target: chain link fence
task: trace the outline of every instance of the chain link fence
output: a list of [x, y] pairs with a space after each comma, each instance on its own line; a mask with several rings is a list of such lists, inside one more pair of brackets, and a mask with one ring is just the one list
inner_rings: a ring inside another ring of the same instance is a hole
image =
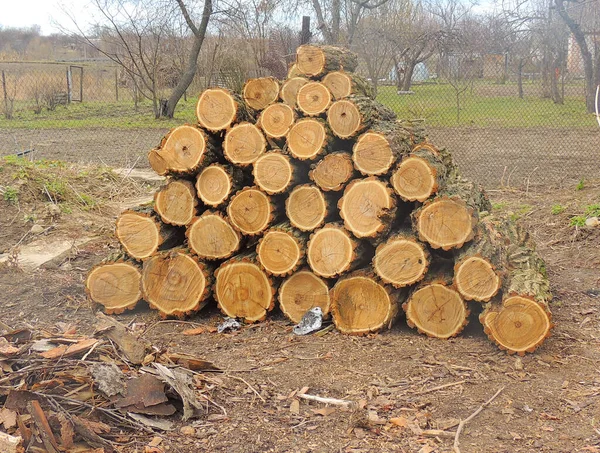
[[[560, 88], [564, 103], [556, 103], [544, 97], [539, 73], [524, 73], [521, 99], [516, 81], [483, 74], [465, 81], [446, 80], [420, 70], [416, 72], [410, 91], [399, 91], [392, 77], [378, 81], [377, 100], [391, 108], [402, 118], [424, 120], [432, 142], [453, 152], [464, 174], [489, 188], [566, 185], [584, 179], [600, 178], [600, 132], [594, 116], [585, 112], [585, 88], [582, 80], [576, 77], [562, 78]], [[2, 82], [0, 122], [0, 155], [32, 153], [35, 159], [53, 159], [102, 164], [114, 167], [146, 167], [146, 152], [157, 144], [164, 133], [176, 125], [193, 121], [196, 96], [208, 81], [196, 79], [178, 106], [175, 119], [154, 119], [152, 104], [120, 70], [106, 61], [87, 61], [71, 63], [0, 63]], [[212, 79], [225, 81], [229, 78], [217, 75]]]

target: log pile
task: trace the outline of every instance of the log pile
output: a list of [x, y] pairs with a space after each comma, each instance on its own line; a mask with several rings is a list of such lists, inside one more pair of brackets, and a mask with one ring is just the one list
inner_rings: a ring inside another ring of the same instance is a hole
[[492, 217], [490, 203], [482, 189], [461, 176], [449, 153], [428, 142], [419, 122], [399, 121], [393, 112], [373, 100], [367, 83], [354, 73], [357, 56], [341, 48], [307, 45], [297, 49], [297, 60], [285, 82], [269, 78], [249, 79], [240, 95], [221, 88], [207, 89], [200, 95], [196, 110], [198, 123], [175, 127], [149, 155], [150, 164], [157, 173], [169, 177], [151, 205], [123, 212], [117, 220], [116, 235], [122, 245], [123, 256], [106, 260], [90, 271], [86, 284], [89, 296], [114, 314], [134, 307], [141, 298], [164, 316], [183, 316], [200, 310], [212, 296], [224, 314], [250, 322], [263, 320], [277, 303], [284, 315], [297, 324], [306, 310], [318, 306], [331, 315], [340, 333], [366, 334], [388, 328], [403, 310], [409, 326], [430, 337], [449, 338], [458, 335], [468, 322], [471, 307], [483, 304], [480, 319], [489, 338], [510, 353], [533, 352], [550, 333], [552, 325], [548, 302], [551, 297], [544, 267], [527, 235], [509, 222]]

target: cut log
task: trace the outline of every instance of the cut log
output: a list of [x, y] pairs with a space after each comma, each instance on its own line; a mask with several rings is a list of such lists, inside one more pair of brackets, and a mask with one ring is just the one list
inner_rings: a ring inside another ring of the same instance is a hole
[[196, 114], [199, 124], [206, 129], [213, 132], [217, 132], [228, 128], [233, 124], [237, 122], [250, 120], [251, 116], [244, 103], [239, 96], [226, 89], [218, 88], [212, 88], [204, 91], [200, 94], [196, 107]]
[[181, 230], [175, 227], [165, 224], [157, 219], [151, 206], [145, 206], [127, 210], [122, 212], [117, 219], [116, 226], [115, 235], [128, 255], [137, 260], [142, 260], [151, 256], [157, 252], [160, 248], [170, 248], [183, 244], [183, 235]]
[[328, 314], [330, 310], [330, 305], [329, 288], [326, 281], [316, 275], [308, 269], [303, 269], [295, 273], [286, 279], [280, 286], [278, 296], [280, 307], [284, 315], [294, 323], [299, 323], [306, 312], [310, 309], [316, 307], [320, 307], [324, 315]]
[[410, 136], [408, 132], [396, 122], [387, 122], [379, 121], [372, 126], [370, 130], [360, 135], [353, 147], [353, 153], [352, 157], [356, 169], [364, 175], [382, 175], [388, 173], [396, 161], [403, 155], [409, 152], [411, 148], [410, 141]]
[[228, 258], [239, 249], [241, 241], [240, 235], [222, 215], [217, 212], [206, 211], [200, 216], [195, 218], [188, 227], [186, 233], [190, 250], [202, 259], [211, 260], [225, 259]]
[[296, 186], [289, 195], [285, 203], [286, 214], [292, 226], [302, 231], [311, 231], [323, 224], [328, 213], [328, 203], [324, 195], [316, 186], [306, 184], [304, 185]]
[[336, 152], [327, 155], [312, 166], [309, 175], [310, 179], [324, 191], [339, 191], [343, 189], [345, 185], [354, 175], [354, 169], [350, 154], [343, 152]]
[[159, 148], [154, 149], [149, 152], [148, 157], [150, 165], [155, 172], [162, 176], [168, 175], [189, 174], [196, 172], [200, 167], [216, 160], [215, 150], [215, 146], [209, 139], [206, 133], [196, 126], [190, 125], [184, 125], [172, 129], [163, 139]]
[[445, 250], [458, 249], [473, 238], [474, 230], [477, 220], [472, 208], [468, 207], [462, 199], [441, 196], [427, 202], [423, 206], [412, 213], [413, 227], [420, 240], [428, 243], [432, 248]]
[[377, 275], [386, 283], [391, 284], [396, 288], [406, 287], [415, 284], [424, 278], [428, 270], [430, 259], [429, 253], [422, 243], [418, 242], [413, 235], [406, 233], [400, 233], [390, 238], [385, 242], [380, 244], [377, 248], [373, 260], [373, 268]]
[[267, 143], [265, 137], [257, 126], [250, 123], [245, 122], [236, 125], [227, 131], [223, 144], [223, 154], [227, 160], [235, 165], [242, 166], [248, 166], [257, 160], [259, 156], [265, 152]]
[[371, 272], [365, 271], [357, 271], [349, 276], [339, 279], [330, 292], [332, 317], [336, 327], [341, 333], [363, 335], [372, 332], [376, 332], [384, 328], [390, 328], [398, 312], [398, 299], [400, 295], [398, 291], [392, 291], [377, 280]]
[[311, 236], [307, 248], [307, 260], [310, 267], [314, 273], [322, 277], [329, 278], [335, 277], [355, 268], [361, 264], [360, 258], [363, 253], [360, 243], [351, 237], [350, 233], [346, 230], [338, 223], [331, 223], [316, 231]]
[[359, 63], [356, 54], [342, 48], [330, 46], [324, 46], [304, 45], [299, 47], [296, 52], [296, 70], [301, 74], [311, 77], [316, 77], [331, 71], [343, 69], [350, 72], [354, 71]]
[[256, 235], [261, 233], [267, 228], [273, 219], [274, 210], [269, 196], [256, 187], [246, 187], [233, 196], [227, 208], [227, 214], [233, 226], [244, 235]]
[[344, 193], [338, 204], [339, 211], [346, 228], [359, 238], [374, 238], [391, 227], [391, 222], [394, 218], [396, 203], [391, 189], [382, 181], [373, 176], [369, 178], [354, 180], [345, 187]]
[[434, 271], [427, 281], [420, 284], [409, 296], [407, 302], [403, 303], [403, 308], [406, 313], [407, 322], [410, 327], [415, 328], [421, 333], [431, 337], [446, 339], [457, 335], [461, 332], [468, 322], [469, 311], [465, 302], [460, 295], [451, 285], [451, 275], [447, 269]]
[[331, 92], [335, 100], [338, 100], [353, 95], [367, 96], [373, 98], [373, 91], [371, 85], [361, 77], [355, 74], [343, 71], [335, 71], [327, 73], [324, 78], [323, 76], [322, 82]]
[[280, 151], [270, 151], [260, 156], [254, 164], [253, 169], [254, 183], [261, 189], [270, 195], [282, 193], [288, 190], [295, 180], [296, 173], [296, 169], [290, 161], [289, 157]]
[[234, 167], [217, 164], [213, 164], [206, 167], [197, 175], [195, 187], [199, 199], [206, 205], [212, 207], [217, 207], [223, 205], [228, 199], [230, 195], [239, 189], [243, 179], [243, 175], [240, 169]]
[[259, 118], [259, 124], [266, 136], [273, 138], [281, 138], [286, 136], [295, 121], [295, 114], [293, 108], [284, 103], [275, 103], [265, 108]]
[[382, 106], [377, 104], [370, 98], [358, 96], [354, 96], [350, 98], [339, 100], [333, 103], [327, 112], [327, 119], [333, 133], [340, 138], [345, 139], [353, 137], [367, 128], [376, 121], [395, 121], [395, 114], [388, 109]]
[[302, 75], [298, 70], [297, 65], [294, 63], [289, 66], [287, 76], [287, 80], [291, 80], [290, 79], [299, 77]]
[[312, 160], [325, 151], [331, 138], [325, 125], [322, 121], [312, 118], [298, 120], [291, 128], [287, 136], [287, 143], [290, 154], [294, 157], [301, 160]]
[[247, 105], [254, 110], [262, 110], [277, 100], [279, 93], [279, 83], [274, 77], [262, 77], [260, 78], [248, 79], [245, 84], [243, 90], [243, 97]]
[[121, 259], [112, 260], [108, 259], [91, 269], [86, 279], [85, 286], [86, 292], [91, 300], [104, 306], [106, 313], [113, 314], [121, 313], [128, 309], [133, 309], [142, 297], [140, 268], [135, 263]]
[[257, 259], [265, 271], [269, 274], [279, 277], [283, 277], [291, 274], [301, 265], [305, 252], [306, 238], [296, 231], [287, 223], [283, 223], [270, 228], [259, 241], [256, 249]]
[[445, 187], [447, 170], [439, 155], [425, 149], [419, 149], [404, 157], [393, 174], [390, 181], [397, 194], [405, 201], [416, 201], [423, 202]]
[[175, 249], [170, 251], [162, 252], [150, 258], [144, 262], [142, 277], [142, 286], [144, 298], [151, 307], [159, 311], [162, 317], [171, 316], [182, 317], [193, 312], [198, 311], [206, 305], [211, 282], [209, 269], [183, 249]]
[[222, 264], [215, 273], [216, 280], [214, 294], [220, 309], [225, 315], [234, 318], [242, 318], [249, 323], [264, 320], [268, 312], [273, 308], [275, 291], [271, 280], [255, 261], [255, 255], [243, 255], [234, 258]]
[[297, 97], [297, 107], [304, 115], [311, 116], [317, 116], [325, 112], [332, 102], [332, 96], [328, 88], [320, 82], [313, 81], [305, 84], [298, 90]]
[[280, 97], [283, 102], [294, 108], [296, 107], [296, 103], [298, 91], [303, 85], [309, 82], [309, 80], [303, 77], [297, 77], [293, 76], [293, 77], [287, 79], [282, 85], [280, 93]]
[[173, 225], [182, 226], [189, 224], [196, 213], [196, 208], [198, 201], [195, 188], [193, 184], [187, 180], [173, 179], [155, 193], [154, 202], [154, 209], [161, 218], [163, 222]]

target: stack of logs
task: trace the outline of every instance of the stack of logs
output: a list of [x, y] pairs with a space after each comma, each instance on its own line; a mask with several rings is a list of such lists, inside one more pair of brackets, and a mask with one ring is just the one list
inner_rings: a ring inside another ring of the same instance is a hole
[[219, 88], [208, 89], [199, 96], [196, 112], [198, 123], [174, 128], [149, 155], [149, 163], [157, 173], [168, 177], [166, 184], [156, 192], [153, 204], [125, 211], [118, 217], [115, 231], [123, 252], [91, 269], [85, 285], [91, 298], [114, 314], [134, 307], [142, 298], [164, 316], [183, 316], [199, 310], [213, 297], [224, 314], [250, 322], [264, 320], [277, 301], [284, 315], [296, 324], [311, 307], [320, 306], [341, 333], [365, 334], [389, 327], [402, 307], [409, 325], [425, 335], [446, 339], [461, 333], [469, 318], [469, 304], [484, 304], [479, 318], [488, 336], [503, 349], [521, 354], [536, 349], [549, 334], [552, 324], [547, 303], [551, 297], [544, 267], [526, 234], [510, 222], [491, 216], [491, 206], [481, 188], [460, 177], [450, 155], [427, 142], [418, 123], [397, 120], [394, 113], [372, 100], [368, 84], [352, 72], [357, 66], [356, 56], [341, 48], [307, 45], [297, 49], [297, 59], [284, 82], [269, 77], [248, 80], [241, 95]]

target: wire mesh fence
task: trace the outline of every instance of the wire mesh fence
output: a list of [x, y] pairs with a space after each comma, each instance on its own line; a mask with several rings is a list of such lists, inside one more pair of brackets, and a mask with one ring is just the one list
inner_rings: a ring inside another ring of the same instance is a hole
[[[600, 178], [600, 130], [593, 115], [586, 113], [584, 83], [576, 77], [563, 78], [560, 88], [564, 101], [558, 104], [545, 97], [538, 74], [524, 74], [521, 98], [516, 81], [482, 76], [458, 83], [437, 78], [434, 73], [423, 77], [417, 74], [409, 91], [398, 90], [393, 80], [378, 80], [377, 100], [391, 108], [403, 119], [423, 119], [432, 142], [452, 151], [464, 174], [488, 187], [509, 186], [515, 187], [569, 184], [577, 180]], [[35, 158], [56, 159], [103, 164], [115, 167], [147, 166], [146, 154], [169, 128], [195, 119], [194, 108], [198, 93], [207, 85], [232, 83], [240, 77], [217, 74], [209, 80], [197, 78], [179, 104], [174, 119], [154, 119], [152, 104], [119, 69], [103, 61], [68, 63], [0, 63], [2, 82], [0, 122], [0, 155], [14, 154], [33, 149]], [[171, 87], [163, 86], [165, 95]]]

